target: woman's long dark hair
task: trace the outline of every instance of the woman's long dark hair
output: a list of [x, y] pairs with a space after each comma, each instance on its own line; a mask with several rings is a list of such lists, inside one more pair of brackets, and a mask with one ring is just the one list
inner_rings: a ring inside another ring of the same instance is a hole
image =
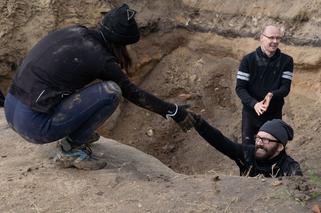
[[105, 30], [106, 26], [105, 26], [102, 24], [98, 24], [97, 29], [100, 33], [108, 50], [114, 55], [118, 63], [120, 64], [121, 68], [125, 70], [128, 75], [129, 68], [132, 64], [132, 60], [125, 45], [119, 44], [106, 39], [106, 38], [103, 33], [108, 34], [108, 31]]
[[109, 46], [113, 54], [116, 58], [118, 63], [120, 64], [121, 68], [125, 70], [127, 74], [129, 68], [132, 64], [132, 60], [125, 45], [122, 45], [114, 43], [110, 42], [112, 43], [109, 43]]

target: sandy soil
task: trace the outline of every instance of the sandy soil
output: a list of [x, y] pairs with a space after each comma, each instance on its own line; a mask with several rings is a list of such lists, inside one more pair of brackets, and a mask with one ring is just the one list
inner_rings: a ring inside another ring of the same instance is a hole
[[56, 167], [52, 160], [55, 153], [55, 144], [37, 145], [28, 143], [10, 129], [5, 122], [3, 110], [0, 110], [0, 133], [2, 137], [0, 143], [1, 148], [0, 153], [0, 212], [29, 213], [51, 212], [55, 213], [76, 212], [166, 212], [262, 212], [290, 212], [299, 213], [306, 212], [321, 201], [313, 197], [318, 191], [317, 184], [306, 178], [274, 179], [250, 178], [220, 175], [213, 173], [202, 175], [185, 175], [176, 173], [153, 157], [134, 148], [109, 139], [102, 138], [93, 147], [93, 151], [108, 162], [107, 168], [97, 171], [83, 171], [75, 169], [63, 169]]

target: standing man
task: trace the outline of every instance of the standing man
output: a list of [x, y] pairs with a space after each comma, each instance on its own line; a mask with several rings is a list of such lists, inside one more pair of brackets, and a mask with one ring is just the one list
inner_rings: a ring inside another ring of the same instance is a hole
[[282, 119], [282, 110], [284, 103], [284, 98], [289, 94], [293, 75], [293, 61], [292, 57], [281, 52], [278, 47], [281, 39], [281, 33], [279, 28], [275, 26], [270, 25], [263, 28], [260, 37], [261, 46], [259, 47], [253, 52], [245, 56], [242, 60], [237, 75], [236, 92], [240, 99], [243, 105], [242, 116], [242, 143], [250, 144], [254, 144], [254, 136], [262, 125], [267, 121], [275, 118]]

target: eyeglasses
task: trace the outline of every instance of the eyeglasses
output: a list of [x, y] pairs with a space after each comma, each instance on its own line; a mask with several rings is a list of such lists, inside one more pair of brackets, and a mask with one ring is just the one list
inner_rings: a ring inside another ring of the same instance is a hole
[[261, 141], [263, 144], [269, 144], [271, 142], [278, 142], [278, 140], [268, 139], [270, 138], [264, 138], [257, 135], [255, 135], [254, 138], [255, 142]]
[[264, 34], [261, 34], [270, 40], [273, 41], [273, 40], [280, 41], [281, 39], [281, 37], [279, 36], [268, 36]]

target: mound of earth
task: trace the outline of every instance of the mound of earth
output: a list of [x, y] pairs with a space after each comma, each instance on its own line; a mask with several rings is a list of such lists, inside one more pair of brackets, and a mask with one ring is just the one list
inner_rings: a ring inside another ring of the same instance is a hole
[[[176, 173], [163, 164], [159, 160], [136, 149], [109, 139], [102, 138], [93, 147], [93, 151], [109, 163], [105, 169], [94, 171], [83, 171], [75, 169], [62, 169], [55, 166], [52, 159], [55, 153], [55, 144], [39, 145], [31, 144], [25, 141], [8, 127], [4, 119], [3, 110], [0, 110], [0, 121], [1, 146], [0, 155], [0, 185], [1, 189], [0, 198], [0, 212], [22, 212], [26, 213], [41, 212], [261, 212], [306, 212], [314, 202], [309, 202], [316, 190], [315, 186], [304, 178], [279, 179], [245, 178], [212, 174], [190, 176]], [[308, 202], [305, 207], [301, 203]]]

